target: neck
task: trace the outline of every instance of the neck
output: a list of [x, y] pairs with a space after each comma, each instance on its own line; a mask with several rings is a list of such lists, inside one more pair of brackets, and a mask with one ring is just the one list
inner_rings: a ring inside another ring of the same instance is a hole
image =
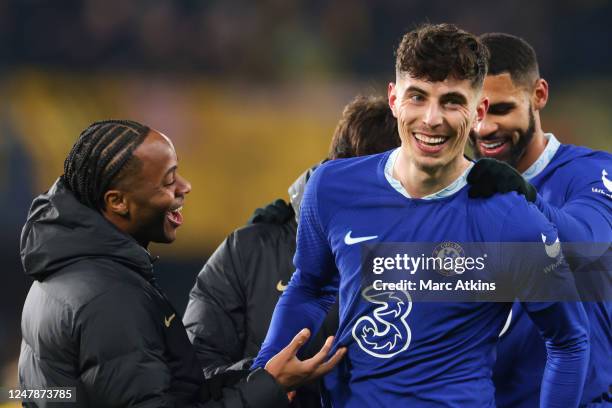
[[400, 181], [401, 184], [411, 197], [417, 198], [421, 198], [439, 191], [451, 184], [455, 180], [469, 167], [470, 162], [462, 155], [454, 159], [449, 163], [435, 168], [426, 168], [418, 166], [417, 163], [401, 148], [393, 169], [393, 177]]
[[130, 236], [141, 246], [145, 249], [148, 249], [148, 245], [150, 241], [139, 236], [135, 232], [131, 230], [129, 222], [123, 217], [114, 213], [104, 210], [103, 209], [102, 215], [112, 224], [119, 230], [126, 234]]
[[535, 131], [532, 139], [526, 149], [524, 154], [518, 162], [516, 168], [518, 172], [522, 173], [528, 169], [540, 156], [546, 147], [548, 142], [541, 127], [539, 115], [536, 114], [535, 118]]

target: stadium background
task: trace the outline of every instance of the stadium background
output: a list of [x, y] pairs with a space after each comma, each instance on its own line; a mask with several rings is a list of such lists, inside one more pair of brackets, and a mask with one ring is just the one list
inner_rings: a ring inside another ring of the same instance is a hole
[[610, 52], [612, 7], [604, 0], [486, 2], [333, 0], [327, 1], [227, 1], [99, 0], [48, 2], [38, 0], [0, 1], [0, 259], [3, 273], [0, 294], [0, 387], [15, 387], [20, 335], [19, 322], [22, 305], [30, 283], [22, 271], [18, 254], [18, 236], [33, 195], [46, 190], [61, 172], [64, 157], [81, 130], [93, 121], [106, 118], [131, 118], [161, 130], [174, 140], [182, 172], [194, 185], [184, 208], [185, 222], [173, 246], [152, 246], [152, 252], [161, 256], [157, 271], [162, 285], [178, 310], [184, 310], [189, 290], [200, 267], [229, 231], [244, 224], [254, 209], [278, 197], [287, 198], [286, 189], [303, 170], [323, 158], [343, 106], [357, 94], [386, 94], [386, 83], [393, 78], [393, 52], [402, 34], [420, 22], [453, 22], [473, 32], [503, 31], [523, 36], [537, 49], [542, 75], [550, 82], [551, 100], [543, 115], [544, 128], [555, 133], [562, 141], [610, 151], [612, 147], [612, 56]]

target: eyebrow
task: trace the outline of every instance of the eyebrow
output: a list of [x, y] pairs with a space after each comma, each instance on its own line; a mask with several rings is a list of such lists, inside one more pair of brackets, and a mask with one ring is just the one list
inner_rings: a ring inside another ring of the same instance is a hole
[[465, 105], [467, 104], [467, 100], [466, 96], [461, 93], [457, 92], [449, 92], [449, 93], [442, 95], [440, 99], [444, 101], [445, 100], [452, 100], [456, 101], [461, 104]]
[[428, 95], [428, 93], [424, 90], [420, 88], [413, 85], [412, 85], [408, 87], [405, 92], [406, 93], [409, 91], [417, 92], [421, 93], [425, 95]]
[[[463, 104], [467, 104], [467, 98], [462, 93], [456, 92], [451, 92], [444, 94], [439, 98], [442, 100], [454, 99]], [[407, 88], [405, 94], [409, 91], [416, 92], [420, 93], [424, 95], [428, 95], [428, 92], [416, 86], [412, 85]]]
[[516, 103], [512, 102], [500, 102], [498, 103], [494, 103], [489, 106], [489, 110], [493, 109], [496, 110], [507, 110], [515, 108], [517, 106]]

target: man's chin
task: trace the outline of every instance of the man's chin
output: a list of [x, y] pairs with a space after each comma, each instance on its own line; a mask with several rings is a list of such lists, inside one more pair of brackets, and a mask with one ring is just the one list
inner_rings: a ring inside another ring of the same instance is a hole
[[434, 172], [443, 167], [447, 165], [450, 161], [448, 157], [437, 157], [431, 156], [421, 155], [415, 158], [415, 164], [421, 171], [430, 172]]
[[171, 232], [165, 231], [163, 233], [151, 240], [151, 242], [163, 244], [168, 244], [173, 243], [176, 239], [176, 232], [174, 231]]
[[174, 233], [174, 234], [165, 236], [163, 241], [159, 243], [172, 244], [176, 239], [176, 234]]
[[481, 150], [474, 150], [475, 159], [488, 158], [495, 159], [504, 162], [509, 163], [511, 160], [511, 155], [506, 152], [502, 153], [494, 154], [484, 152]]

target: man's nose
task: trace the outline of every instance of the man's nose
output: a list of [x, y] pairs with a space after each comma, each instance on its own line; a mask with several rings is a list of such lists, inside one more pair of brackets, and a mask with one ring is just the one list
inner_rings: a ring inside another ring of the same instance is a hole
[[435, 103], [431, 103], [428, 107], [423, 118], [423, 124], [430, 128], [433, 128], [442, 124], [443, 122], [443, 118], [441, 110], [439, 106]]
[[191, 190], [192, 187], [190, 182], [186, 179], [180, 176], [178, 176], [180, 179], [180, 186], [179, 193], [185, 195], [183, 194], [188, 194]]
[[488, 119], [488, 115], [477, 125], [476, 130], [480, 137], [486, 137], [496, 132], [499, 128], [498, 124], [494, 121], [490, 119]]

